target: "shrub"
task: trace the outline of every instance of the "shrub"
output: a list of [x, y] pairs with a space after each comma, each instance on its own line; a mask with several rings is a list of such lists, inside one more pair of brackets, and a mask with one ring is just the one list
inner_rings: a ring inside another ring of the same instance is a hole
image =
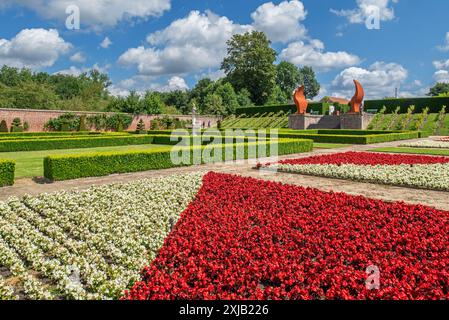
[[28, 122], [24, 122], [23, 129], [24, 127], [24, 131], [28, 131], [30, 127], [29, 123]]
[[79, 128], [80, 124], [80, 120], [78, 116], [72, 113], [66, 113], [54, 119], [50, 119], [44, 126], [45, 129], [51, 131], [61, 131], [65, 132], [70, 131], [77, 131]]
[[0, 132], [6, 133], [9, 132], [7, 124], [5, 120], [2, 120], [0, 123]]
[[[44, 174], [46, 178], [55, 181], [97, 176], [103, 176], [116, 173], [120, 173], [162, 169], [187, 165], [183, 164], [176, 165], [172, 162], [171, 157], [172, 147], [162, 150], [154, 150], [143, 152], [97, 153], [78, 155], [49, 156], [44, 159]], [[279, 140], [278, 149], [278, 155], [306, 152], [311, 151], [314, 143], [310, 140], [288, 139]], [[221, 145], [222, 154], [221, 155], [223, 160], [227, 153], [232, 153], [235, 160], [236, 158], [236, 147], [243, 144], [230, 144], [228, 145]], [[202, 147], [184, 147], [190, 149], [190, 164], [193, 164], [194, 154], [199, 149], [203, 150], [210, 147], [204, 146]], [[254, 143], [245, 143], [244, 159], [250, 157], [248, 150], [250, 145], [257, 145]], [[266, 142], [257, 144], [267, 148], [267, 153], [271, 155], [271, 142]], [[205, 162], [202, 158], [200, 162]]]
[[140, 134], [144, 134], [145, 132], [145, 125], [143, 119], [140, 119], [137, 125], [136, 133]]
[[87, 116], [83, 115], [81, 116], [80, 117], [79, 122], [79, 126], [78, 130], [79, 132], [83, 132], [88, 131], [86, 124], [86, 117]]
[[131, 145], [150, 144], [153, 140], [152, 136], [147, 135], [145, 136], [112, 136], [79, 138], [73, 137], [75, 138], [33, 139], [28, 139], [12, 140], [0, 141], [0, 152], [34, 151], [43, 150], [65, 149], [80, 148], [89, 148], [113, 146]]
[[368, 100], [364, 102], [365, 110], [371, 109], [375, 109], [380, 110], [384, 105], [386, 108], [388, 113], [392, 113], [398, 107], [400, 107], [400, 113], [406, 113], [409, 107], [412, 105], [416, 106], [415, 112], [420, 113], [427, 107], [429, 108], [429, 113], [438, 113], [443, 105], [449, 105], [449, 97], [426, 97], [422, 98], [408, 98], [394, 99], [372, 100]]
[[14, 118], [12, 123], [11, 126], [11, 132], [15, 133], [19, 132], [23, 132], [24, 130], [22, 125], [21, 120], [20, 118]]
[[10, 186], [14, 184], [15, 163], [15, 162], [7, 160], [1, 160], [0, 158], [0, 187], [6, 186]]
[[[297, 110], [296, 105], [292, 104], [287, 104], [285, 105], [259, 106], [251, 107], [244, 107], [236, 109], [236, 115], [240, 115], [244, 114], [248, 116], [252, 116], [263, 113], [272, 113], [270, 112], [276, 113], [283, 112], [287, 114], [291, 113], [295, 113]], [[323, 115], [329, 112], [329, 106], [333, 104], [327, 103], [309, 103], [307, 111], [311, 113], [317, 113]], [[347, 106], [343, 105], [339, 107], [340, 111], [348, 110]]]

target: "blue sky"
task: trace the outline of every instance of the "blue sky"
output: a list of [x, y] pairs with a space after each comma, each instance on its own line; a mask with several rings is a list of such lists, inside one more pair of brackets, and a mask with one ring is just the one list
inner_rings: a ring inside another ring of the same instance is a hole
[[[107, 72], [113, 81], [111, 93], [124, 95], [131, 90], [169, 90], [190, 88], [202, 77], [220, 78], [219, 64], [226, 52], [225, 41], [234, 34], [252, 30], [261, 30], [267, 33], [279, 55], [278, 60], [287, 60], [299, 66], [312, 65], [323, 88], [320, 95], [350, 96], [353, 90], [352, 79], [356, 78], [364, 84], [369, 98], [391, 96], [397, 86], [401, 96], [424, 95], [436, 81], [449, 82], [449, 24], [447, 20], [449, 1], [433, 0], [327, 0], [277, 1], [195, 0], [191, 1], [171, 0], [16, 0], [3, 0], [0, 4], [0, 63], [20, 67], [24, 66], [37, 70], [75, 74], [94, 68]], [[66, 26], [66, 8], [73, 3], [80, 11], [80, 30], [69, 30]], [[380, 29], [368, 29], [365, 21], [374, 22], [378, 19]]]

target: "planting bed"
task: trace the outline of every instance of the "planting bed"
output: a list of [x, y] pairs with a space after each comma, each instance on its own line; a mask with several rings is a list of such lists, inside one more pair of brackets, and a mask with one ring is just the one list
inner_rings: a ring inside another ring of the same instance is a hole
[[[125, 294], [124, 299], [445, 299], [449, 298], [449, 274], [447, 267], [449, 260], [449, 213], [418, 205], [414, 206], [401, 203], [391, 203], [338, 193], [328, 193], [317, 190], [216, 173], [208, 173], [196, 198], [183, 213], [178, 223], [166, 240], [156, 259], [142, 271], [142, 279]], [[366, 268], [374, 265], [380, 270], [380, 289], [368, 291]]]
[[118, 298], [127, 287], [139, 278], [139, 272], [146, 263], [154, 258], [179, 216], [196, 194], [201, 184], [202, 174], [190, 174], [157, 179], [138, 181], [126, 184], [118, 184], [91, 188], [81, 192], [60, 192], [55, 194], [19, 199], [13, 198], [6, 202], [0, 202], [0, 300], [13, 298], [30, 299], [105, 299]]
[[277, 170], [285, 172], [359, 181], [435, 190], [449, 191], [449, 157], [435, 157], [415, 155], [400, 155], [376, 153], [354, 152], [342, 153], [305, 158], [281, 161], [277, 164], [267, 164], [261, 169]]

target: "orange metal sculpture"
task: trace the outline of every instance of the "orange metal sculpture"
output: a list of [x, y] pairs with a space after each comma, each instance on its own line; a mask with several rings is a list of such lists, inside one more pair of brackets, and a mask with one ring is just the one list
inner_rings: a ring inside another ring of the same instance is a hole
[[304, 94], [304, 86], [300, 86], [295, 90], [294, 97], [294, 101], [297, 107], [297, 113], [300, 114], [306, 114], [308, 103], [308, 102]]
[[361, 108], [365, 93], [364, 92], [363, 86], [356, 80], [354, 80], [355, 88], [356, 86], [356, 91], [354, 96], [351, 100], [349, 104], [351, 108], [350, 112], [353, 113], [361, 113]]

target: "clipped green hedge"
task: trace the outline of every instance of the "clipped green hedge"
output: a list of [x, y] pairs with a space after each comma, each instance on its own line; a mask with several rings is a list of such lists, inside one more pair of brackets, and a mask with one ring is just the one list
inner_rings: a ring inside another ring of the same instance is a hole
[[101, 137], [75, 138], [47, 139], [28, 139], [14, 140], [0, 141], [0, 152], [36, 151], [43, 150], [67, 149], [78, 148], [89, 148], [113, 146], [133, 145], [146, 144], [151, 144], [153, 141], [153, 136], [147, 135], [142, 136], [134, 135], [128, 136], [109, 136]]
[[349, 144], [358, 144], [362, 145], [395, 141], [403, 140], [416, 139], [421, 137], [422, 132], [413, 132], [403, 132], [380, 134], [355, 135], [335, 134], [327, 134], [289, 133], [279, 133], [279, 138], [288, 138], [311, 139], [316, 143], [326, 143]]
[[[252, 116], [257, 114], [270, 113], [278, 113], [281, 111], [285, 113], [293, 113], [297, 112], [297, 108], [295, 104], [286, 104], [284, 105], [260, 106], [251, 107], [247, 107], [237, 108], [235, 113], [237, 116], [244, 114], [248, 116]], [[329, 110], [330, 103], [325, 103], [317, 102], [315, 103], [309, 103], [307, 111], [310, 112], [312, 111], [317, 112], [322, 115], [326, 114]]]
[[[163, 169], [194, 164], [194, 155], [200, 153], [204, 150], [211, 152], [215, 146], [189, 147], [181, 147], [176, 150], [190, 150], [190, 164], [176, 164], [172, 163], [171, 156], [172, 148], [142, 152], [98, 153], [73, 155], [49, 156], [44, 159], [44, 175], [48, 180], [57, 181], [88, 177], [103, 176], [111, 174]], [[278, 155], [308, 152], [313, 149], [313, 144], [312, 140], [286, 139], [278, 141]], [[234, 160], [241, 160], [237, 156], [236, 150], [237, 146], [244, 146], [244, 153], [243, 158], [247, 160], [250, 156], [248, 151], [250, 146], [266, 147], [267, 155], [271, 155], [273, 142], [263, 142], [259, 143], [242, 143], [225, 145], [221, 144], [221, 160], [224, 161], [226, 153], [232, 153]], [[204, 159], [201, 158], [197, 164], [204, 163]], [[257, 153], [260, 153], [259, 147]]]
[[0, 187], [7, 186], [11, 186], [14, 184], [15, 174], [15, 163], [14, 161], [6, 160], [1, 160], [0, 158]]
[[69, 136], [90, 135], [101, 135], [105, 133], [99, 132], [21, 132], [19, 133], [0, 133], [0, 138], [15, 138], [20, 137], [25, 138], [29, 137], [30, 138], [38, 137], [51, 136]]
[[422, 113], [427, 106], [429, 109], [429, 113], [439, 113], [443, 106], [449, 106], [449, 97], [424, 97], [422, 98], [408, 98], [392, 99], [372, 100], [368, 100], [364, 102], [364, 110], [376, 110], [380, 111], [385, 105], [386, 109], [386, 113], [393, 113], [397, 107], [400, 107], [400, 113], [407, 113], [408, 108], [413, 105], [415, 106], [414, 113]]

